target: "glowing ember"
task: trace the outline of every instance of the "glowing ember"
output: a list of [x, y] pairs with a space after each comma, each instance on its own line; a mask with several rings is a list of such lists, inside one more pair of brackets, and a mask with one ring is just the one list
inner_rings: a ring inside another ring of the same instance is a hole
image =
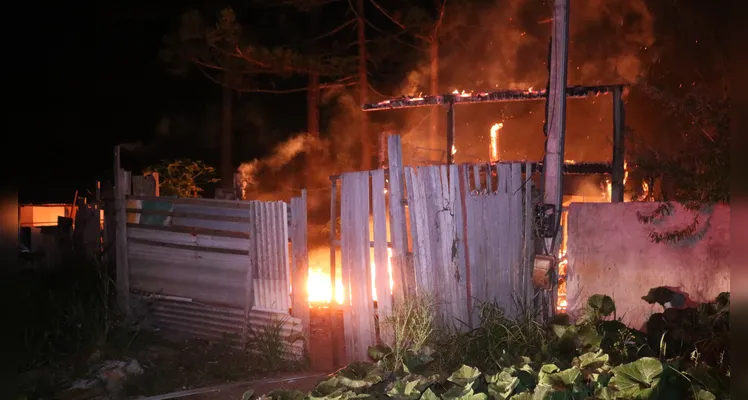
[[456, 89], [451, 94], [458, 95], [461, 97], [470, 97], [472, 96], [472, 92], [460, 91]]
[[457, 150], [455, 146], [453, 145], [452, 147], [451, 154], [454, 155], [456, 154]]
[[497, 162], [499, 158], [498, 155], [498, 133], [503, 127], [503, 123], [495, 123], [490, 129], [491, 146], [490, 149], [491, 153], [490, 154], [490, 162]]

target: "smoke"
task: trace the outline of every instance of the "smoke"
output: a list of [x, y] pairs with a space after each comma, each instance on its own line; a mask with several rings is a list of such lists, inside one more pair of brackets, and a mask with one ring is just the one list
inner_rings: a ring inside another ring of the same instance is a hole
[[[452, 20], [467, 22], [440, 41], [440, 94], [456, 90], [476, 91], [537, 89], [546, 87], [548, 76], [549, 41], [552, 33], [552, 2], [531, 2], [520, 0], [503, 0], [482, 8], [473, 8], [469, 15], [457, 15], [465, 12], [460, 8], [447, 6], [445, 24]], [[571, 3], [570, 15], [568, 85], [597, 85], [639, 82], [646, 77], [646, 65], [658, 56], [652, 46], [655, 42], [653, 15], [644, 0], [576, 0]], [[543, 135], [544, 102], [538, 101], [457, 107], [456, 113], [456, 162], [486, 162], [489, 156], [490, 128], [494, 123], [503, 122], [505, 127], [501, 133], [500, 160], [542, 160], [545, 139]], [[570, 101], [567, 107], [567, 159], [604, 162], [610, 160], [612, 131], [612, 114], [609, 97], [599, 99]], [[444, 114], [444, 110], [435, 109], [411, 110], [400, 128], [403, 138], [405, 162], [418, 163], [416, 145], [425, 143], [428, 125], [422, 121], [430, 111]], [[427, 54], [400, 84], [401, 94], [416, 95], [420, 93], [429, 94], [430, 61]], [[628, 113], [628, 125], [636, 125], [632, 113]], [[436, 161], [441, 153], [432, 150], [432, 161]]]

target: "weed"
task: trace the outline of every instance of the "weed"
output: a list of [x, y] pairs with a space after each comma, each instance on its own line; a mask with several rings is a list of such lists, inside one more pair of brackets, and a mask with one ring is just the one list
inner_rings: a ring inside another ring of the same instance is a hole
[[394, 368], [402, 364], [408, 353], [418, 354], [422, 352], [430, 341], [435, 331], [434, 318], [437, 303], [433, 295], [424, 293], [410, 294], [404, 301], [394, 303], [390, 313], [383, 316], [383, 322], [390, 327], [394, 336], [394, 341], [391, 345], [390, 366]]
[[268, 323], [257, 329], [248, 326], [249, 334], [247, 349], [251, 356], [258, 359], [260, 365], [263, 365], [269, 371], [276, 372], [300, 365], [300, 361], [294, 354], [292, 347], [295, 342], [304, 338], [299, 337], [294, 337], [288, 338], [285, 334], [285, 329], [288, 319], [287, 317], [279, 318], [273, 316]]

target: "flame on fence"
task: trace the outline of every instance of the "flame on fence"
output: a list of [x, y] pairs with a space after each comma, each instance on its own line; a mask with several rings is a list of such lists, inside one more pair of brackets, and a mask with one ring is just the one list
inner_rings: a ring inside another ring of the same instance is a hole
[[[606, 189], [606, 198], [610, 201], [612, 201], [612, 179], [607, 180]], [[627, 165], [627, 161], [624, 161], [624, 171], [623, 184], [624, 188], [628, 177], [629, 172]]]
[[499, 131], [503, 128], [503, 123], [495, 123], [490, 129], [490, 141], [491, 139], [490, 148], [490, 161], [495, 162], [499, 160], [498, 153], [499, 150], [498, 145], [498, 135]]
[[[330, 274], [321, 268], [309, 268], [307, 284], [308, 298], [310, 306], [321, 306], [332, 303], [333, 295]], [[344, 293], [345, 289], [341, 278], [337, 278], [335, 282], [335, 302], [338, 304], [344, 304]], [[377, 301], [376, 290], [376, 265], [372, 257], [371, 266], [371, 275], [373, 300]], [[389, 278], [390, 293], [392, 293], [394, 282], [392, 278], [392, 265], [391, 261], [392, 253], [392, 249], [388, 247], [388, 263], [387, 267]]]

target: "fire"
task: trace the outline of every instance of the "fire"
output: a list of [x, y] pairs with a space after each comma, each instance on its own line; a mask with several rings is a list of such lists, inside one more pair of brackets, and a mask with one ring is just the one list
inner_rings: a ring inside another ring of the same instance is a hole
[[451, 150], [451, 154], [454, 155], [456, 154], [457, 150], [455, 146], [453, 145]]
[[[310, 305], [322, 305], [331, 303], [333, 298], [333, 293], [331, 283], [330, 274], [322, 270], [322, 268], [309, 268], [308, 273], [307, 287], [308, 295], [308, 301]], [[335, 282], [335, 303], [342, 305], [344, 302], [344, 286], [341, 278], [337, 278]], [[392, 253], [392, 249], [388, 247], [388, 263], [387, 268], [390, 278], [389, 280], [390, 292], [392, 292], [394, 286], [394, 282], [392, 278], [392, 265], [391, 261]], [[374, 301], [377, 300], [376, 292], [375, 277], [376, 266], [373, 259], [371, 263], [372, 292]]]
[[499, 160], [498, 153], [498, 133], [503, 127], [503, 123], [495, 123], [490, 129], [491, 146], [490, 151], [491, 151], [490, 158], [490, 162], [495, 162]]
[[[332, 300], [332, 292], [331, 281], [329, 273], [323, 272], [321, 268], [310, 268], [308, 272], [307, 291], [308, 289], [308, 300], [310, 304], [315, 303], [330, 303]], [[338, 304], [343, 304], [343, 287], [342, 280], [336, 278], [335, 289], [335, 299]]]
[[[606, 193], [608, 201], [612, 200], [612, 180], [608, 180], [606, 186]], [[624, 161], [624, 169], [623, 186], [625, 187], [629, 172], [627, 166], [627, 161]]]
[[567, 257], [567, 222], [568, 212], [564, 210], [561, 215], [561, 227], [563, 230], [562, 240], [559, 247], [558, 260], [558, 279], [557, 300], [556, 311], [565, 314], [567, 306], [567, 293], [566, 284], [568, 260]]
[[456, 89], [451, 94], [458, 95], [461, 97], [470, 97], [472, 96], [472, 92], [467, 92], [463, 90], [461, 91], [460, 91]]

